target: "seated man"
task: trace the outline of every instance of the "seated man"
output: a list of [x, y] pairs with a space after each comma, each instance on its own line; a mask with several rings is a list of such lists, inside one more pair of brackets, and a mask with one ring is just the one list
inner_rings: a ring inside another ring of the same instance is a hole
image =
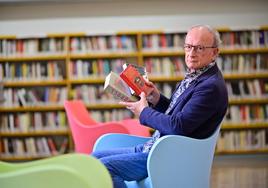
[[185, 60], [187, 67], [187, 71], [184, 79], [179, 84], [169, 99], [160, 94], [156, 87], [150, 81], [148, 84], [155, 89], [146, 97], [143, 92], [140, 96], [140, 100], [136, 102], [120, 102], [135, 114], [139, 119], [141, 124], [152, 128], [156, 130], [151, 140], [144, 144], [131, 148], [114, 149], [107, 151], [99, 151], [92, 154], [99, 159], [107, 168], [112, 176], [113, 182], [115, 188], [126, 188], [124, 181], [142, 180], [147, 177], [147, 162], [148, 154], [152, 146], [159, 137], [166, 135], [182, 135], [195, 138], [205, 138], [210, 136], [215, 131], [225, 115], [228, 103], [228, 96], [223, 77], [215, 62], [219, 52], [219, 48], [220, 40], [219, 33], [208, 26], [204, 25], [198, 25], [190, 28], [186, 36], [184, 45], [185, 55]]

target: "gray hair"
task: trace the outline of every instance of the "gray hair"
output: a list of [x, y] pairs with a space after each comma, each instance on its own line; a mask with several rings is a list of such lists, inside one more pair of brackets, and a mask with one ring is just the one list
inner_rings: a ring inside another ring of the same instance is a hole
[[219, 46], [222, 42], [220, 38], [220, 36], [219, 32], [215, 29], [208, 25], [204, 25], [200, 24], [201, 25], [195, 25], [191, 27], [188, 31], [188, 32], [190, 31], [194, 28], [206, 28], [209, 32], [213, 34], [214, 40], [213, 46], [218, 47], [219, 47]]

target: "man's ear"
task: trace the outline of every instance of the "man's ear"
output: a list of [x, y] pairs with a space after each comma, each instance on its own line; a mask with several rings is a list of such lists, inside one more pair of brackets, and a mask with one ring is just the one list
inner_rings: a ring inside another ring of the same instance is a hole
[[219, 54], [219, 48], [215, 48], [213, 51], [213, 57], [212, 59], [214, 62], [217, 58]]

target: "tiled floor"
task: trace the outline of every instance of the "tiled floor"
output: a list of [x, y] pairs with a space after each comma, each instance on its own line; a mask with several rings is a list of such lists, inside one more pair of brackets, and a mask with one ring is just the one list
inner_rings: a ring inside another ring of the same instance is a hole
[[268, 155], [246, 155], [248, 156], [242, 155], [228, 156], [215, 156], [212, 169], [211, 180], [211, 188], [268, 188]]

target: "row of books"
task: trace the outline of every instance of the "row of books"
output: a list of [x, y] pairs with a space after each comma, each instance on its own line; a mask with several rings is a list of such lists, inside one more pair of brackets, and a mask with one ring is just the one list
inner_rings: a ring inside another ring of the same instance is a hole
[[7, 115], [1, 115], [0, 118], [0, 131], [4, 133], [19, 133], [17, 132], [26, 133], [32, 132], [47, 131], [62, 131], [67, 130], [67, 123], [66, 116], [65, 112], [61, 111], [55, 111], [50, 112], [37, 112], [29, 113], [31, 112], [21, 113], [11, 113]]
[[222, 55], [218, 57], [217, 62], [218, 65], [221, 70], [225, 73], [257, 73], [268, 72], [268, 55], [266, 54], [235, 54], [233, 55]]
[[182, 57], [163, 57], [159, 58], [146, 58], [145, 57], [144, 62], [146, 69], [147, 73], [148, 71], [149, 76], [164, 76], [168, 77], [173, 76], [180, 76], [184, 74], [186, 70], [186, 66]]
[[[267, 54], [259, 54], [251, 55], [247, 54], [245, 55], [221, 55], [217, 60], [217, 64], [220, 70], [225, 74], [237, 74], [252, 73], [250, 74], [257, 73], [268, 73], [268, 58]], [[182, 57], [159, 57], [161, 58], [153, 57], [144, 59], [144, 64], [148, 73], [152, 76], [171, 76], [184, 75], [186, 68], [184, 60]]]
[[[72, 88], [71, 93], [72, 98], [74, 99], [78, 99], [82, 100], [87, 104], [116, 104], [118, 103], [118, 99], [115, 99], [109, 92], [105, 92], [103, 86], [104, 85], [93, 85], [84, 84], [80, 85], [76, 85]], [[167, 97], [170, 97], [175, 88], [175, 84], [173, 83], [155, 83], [156, 86], [159, 90], [163, 94]]]
[[90, 36], [76, 37], [72, 37], [70, 40], [70, 51], [75, 54], [79, 53], [86, 54], [84, 53], [109, 52], [131, 52], [136, 51], [137, 47], [136, 41], [136, 37], [132, 36], [123, 35], [117, 36], [113, 35], [111, 36]]
[[[262, 163], [249, 162], [251, 159], [247, 160], [248, 159], [243, 159], [241, 162], [238, 157], [233, 160], [238, 162], [239, 163], [228, 162], [224, 163], [220, 163], [218, 169], [214, 171], [212, 177], [213, 180], [212, 187], [222, 188], [223, 186], [228, 184], [228, 188], [249, 187], [268, 187], [268, 182], [266, 181], [267, 177], [267, 171], [266, 167], [257, 164], [264, 164]], [[232, 159], [232, 155], [230, 158], [228, 156], [227, 158]], [[250, 178], [250, 177], [254, 177], [255, 178]], [[260, 160], [256, 159], [256, 161]], [[224, 158], [223, 161], [225, 161]], [[230, 161], [232, 160], [227, 160]], [[240, 164], [245, 164], [243, 165]]]
[[26, 56], [47, 55], [51, 55], [62, 54], [66, 53], [64, 43], [65, 42], [64, 38], [30, 38], [28, 39], [1, 39], [0, 42], [0, 57], [11, 57]]
[[[258, 79], [254, 79], [252, 80], [242, 80], [226, 81], [226, 84], [228, 92], [229, 98], [234, 100], [245, 99], [249, 99], [268, 98], [268, 91], [267, 89], [268, 83], [266, 80]], [[72, 89], [71, 94], [72, 92], [72, 98], [76, 99], [80, 99], [84, 101], [89, 104], [89, 103], [94, 104], [98, 103], [98, 104], [102, 103], [107, 104], [115, 103], [118, 101], [112, 97], [109, 93], [103, 91], [103, 85], [93, 85], [83, 84], [81, 85], [75, 85]], [[170, 83], [165, 83], [159, 82], [161, 83], [155, 83], [160, 92], [167, 97], [170, 97], [175, 88], [177, 83], [172, 82]]]
[[67, 152], [68, 145], [68, 141], [67, 137], [60, 137], [56, 138], [52, 137], [40, 137], [36, 138], [30, 137], [26, 137], [28, 138], [2, 138], [0, 141], [0, 152], [2, 157], [21, 157], [25, 158], [30, 157], [45, 157], [53, 155], [63, 154], [63, 153]]
[[[268, 91], [267, 89], [268, 85], [267, 81], [259, 79], [255, 79], [251, 80], [230, 81], [226, 81], [227, 90], [228, 90], [229, 99], [233, 100], [248, 99], [260, 99], [267, 98], [268, 96]], [[81, 99], [85, 101], [88, 101], [88, 103], [107, 103], [105, 104], [116, 102], [112, 98], [112, 96], [104, 92], [103, 91], [103, 86], [101, 85], [89, 85], [81, 84], [83, 85], [78, 85], [74, 86], [71, 92], [74, 99]], [[170, 97], [172, 93], [175, 89], [175, 84], [176, 86], [177, 82], [166, 83], [156, 82], [155, 84], [161, 93], [167, 97]]]
[[31, 81], [52, 80], [63, 80], [63, 78], [67, 76], [65, 76], [65, 62], [63, 61], [48, 61], [44, 62], [26, 62], [16, 63], [18, 62], [12, 63], [10, 62], [0, 63], [0, 80], [7, 81]]
[[119, 121], [125, 119], [134, 118], [134, 114], [130, 111], [126, 109], [114, 109], [110, 110], [105, 110], [99, 111], [95, 110], [91, 110], [90, 113], [93, 119], [97, 121], [98, 122], [102, 122]]
[[183, 50], [184, 40], [185, 34], [178, 34], [174, 33], [172, 34], [159, 34], [143, 35], [142, 38], [142, 43], [143, 51], [174, 51]]
[[[229, 81], [231, 80], [226, 81], [226, 85], [228, 93], [229, 98], [230, 100], [251, 99], [263, 99], [268, 97], [268, 92], [267, 87], [268, 89], [268, 84], [266, 80], [258, 79], [255, 79], [251, 80], [235, 80]], [[160, 83], [155, 83], [155, 84], [161, 93], [167, 97], [171, 97], [172, 92], [175, 90], [177, 82], [172, 82], [168, 83], [164, 82], [158, 82]]]
[[[104, 91], [104, 89], [102, 85], [95, 85], [81, 84], [83, 85], [78, 85], [74, 86], [71, 92], [71, 95], [73, 99], [78, 99], [82, 100], [87, 104], [116, 104], [118, 103], [118, 99], [116, 99], [109, 93]], [[175, 90], [176, 84], [177, 83], [155, 83], [156, 86], [163, 95], [167, 97], [171, 97], [172, 92]]]
[[[223, 42], [221, 46], [223, 48], [232, 48], [230, 49], [237, 48], [254, 48], [267, 47], [268, 45], [268, 31], [261, 30], [259, 31], [251, 31], [247, 31], [225, 32], [221, 32], [221, 37]], [[164, 51], [181, 50], [183, 49], [184, 41], [185, 34], [184, 33], [178, 34], [180, 33], [170, 33], [166, 34], [157, 34], [143, 35], [142, 39], [143, 49], [145, 51]]]
[[257, 150], [264, 149], [268, 149], [268, 131], [264, 129], [259, 129], [261, 130], [250, 130], [244, 131], [246, 130], [240, 131], [221, 131], [217, 142], [217, 146], [216, 148], [218, 152], [225, 151], [237, 151], [235, 150], [242, 151]]
[[248, 31], [242, 31], [232, 32], [234, 31], [229, 32], [225, 32], [221, 33], [222, 45], [223, 48], [253, 48], [268, 47], [268, 31], [262, 30], [258, 30], [252, 31], [246, 30]]
[[38, 87], [16, 88], [10, 88], [4, 89], [4, 95], [5, 101], [3, 102], [3, 106], [6, 107], [30, 106], [38, 106], [63, 105], [63, 101], [67, 100], [67, 88], [65, 87], [56, 87], [50, 86], [52, 87]]
[[106, 92], [104, 92], [103, 85], [93, 85], [84, 84], [80, 85], [76, 85], [72, 88], [71, 93], [73, 99], [80, 100], [87, 104], [110, 104], [117, 103], [118, 101], [114, 99], [112, 95]]
[[228, 81], [227, 80], [226, 85], [228, 93], [229, 96], [234, 99], [249, 98], [267, 98], [268, 96], [268, 81], [266, 80], [258, 79], [255, 79], [251, 80], [244, 80]]
[[[133, 35], [102, 35], [98, 36], [92, 36], [70, 37], [70, 49], [71, 53], [81, 53], [85, 54], [95, 52], [93, 53], [101, 52], [99, 53], [110, 52], [130, 52], [137, 51], [137, 36]], [[4, 57], [41, 55], [62, 54], [66, 52], [64, 44], [65, 42], [65, 37], [54, 38], [50, 38], [6, 39], [0, 39], [0, 56]], [[252, 31], [246, 30], [248, 31], [240, 31], [222, 32], [221, 35], [223, 41], [222, 48], [251, 48], [268, 47], [268, 31], [260, 30]], [[175, 51], [183, 49], [185, 33], [168, 33], [164, 34], [146, 34], [142, 36], [142, 43], [143, 51], [156, 51], [162, 50]]]
[[74, 79], [82, 79], [86, 78], [103, 77], [109, 74], [111, 71], [119, 73], [120, 72], [123, 70], [122, 65], [128, 61], [125, 59], [99, 59], [97, 60], [75, 60], [70, 63], [70, 74], [73, 80]]
[[[61, 80], [66, 77], [65, 66], [65, 62], [61, 61], [50, 61], [46, 62], [30, 62], [14, 63], [6, 62], [0, 64], [0, 79], [7, 81], [25, 81], [56, 80]], [[70, 63], [70, 73], [73, 79], [95, 78], [96, 77], [109, 75], [110, 71], [118, 73], [122, 71], [122, 65], [128, 61], [127, 59], [100, 59], [96, 60], [75, 60]], [[222, 72], [227, 74], [232, 73], [268, 73], [268, 56], [266, 55], [256, 54], [258, 55], [236, 55], [219, 57], [217, 63]], [[147, 72], [152, 76], [176, 76], [184, 74], [186, 67], [183, 58], [179, 57], [165, 57], [161, 58], [145, 58], [144, 62]]]
[[230, 105], [228, 108], [227, 113], [224, 119], [224, 122], [227, 123], [251, 123], [267, 123], [268, 121], [268, 104], [255, 104], [253, 105]]

